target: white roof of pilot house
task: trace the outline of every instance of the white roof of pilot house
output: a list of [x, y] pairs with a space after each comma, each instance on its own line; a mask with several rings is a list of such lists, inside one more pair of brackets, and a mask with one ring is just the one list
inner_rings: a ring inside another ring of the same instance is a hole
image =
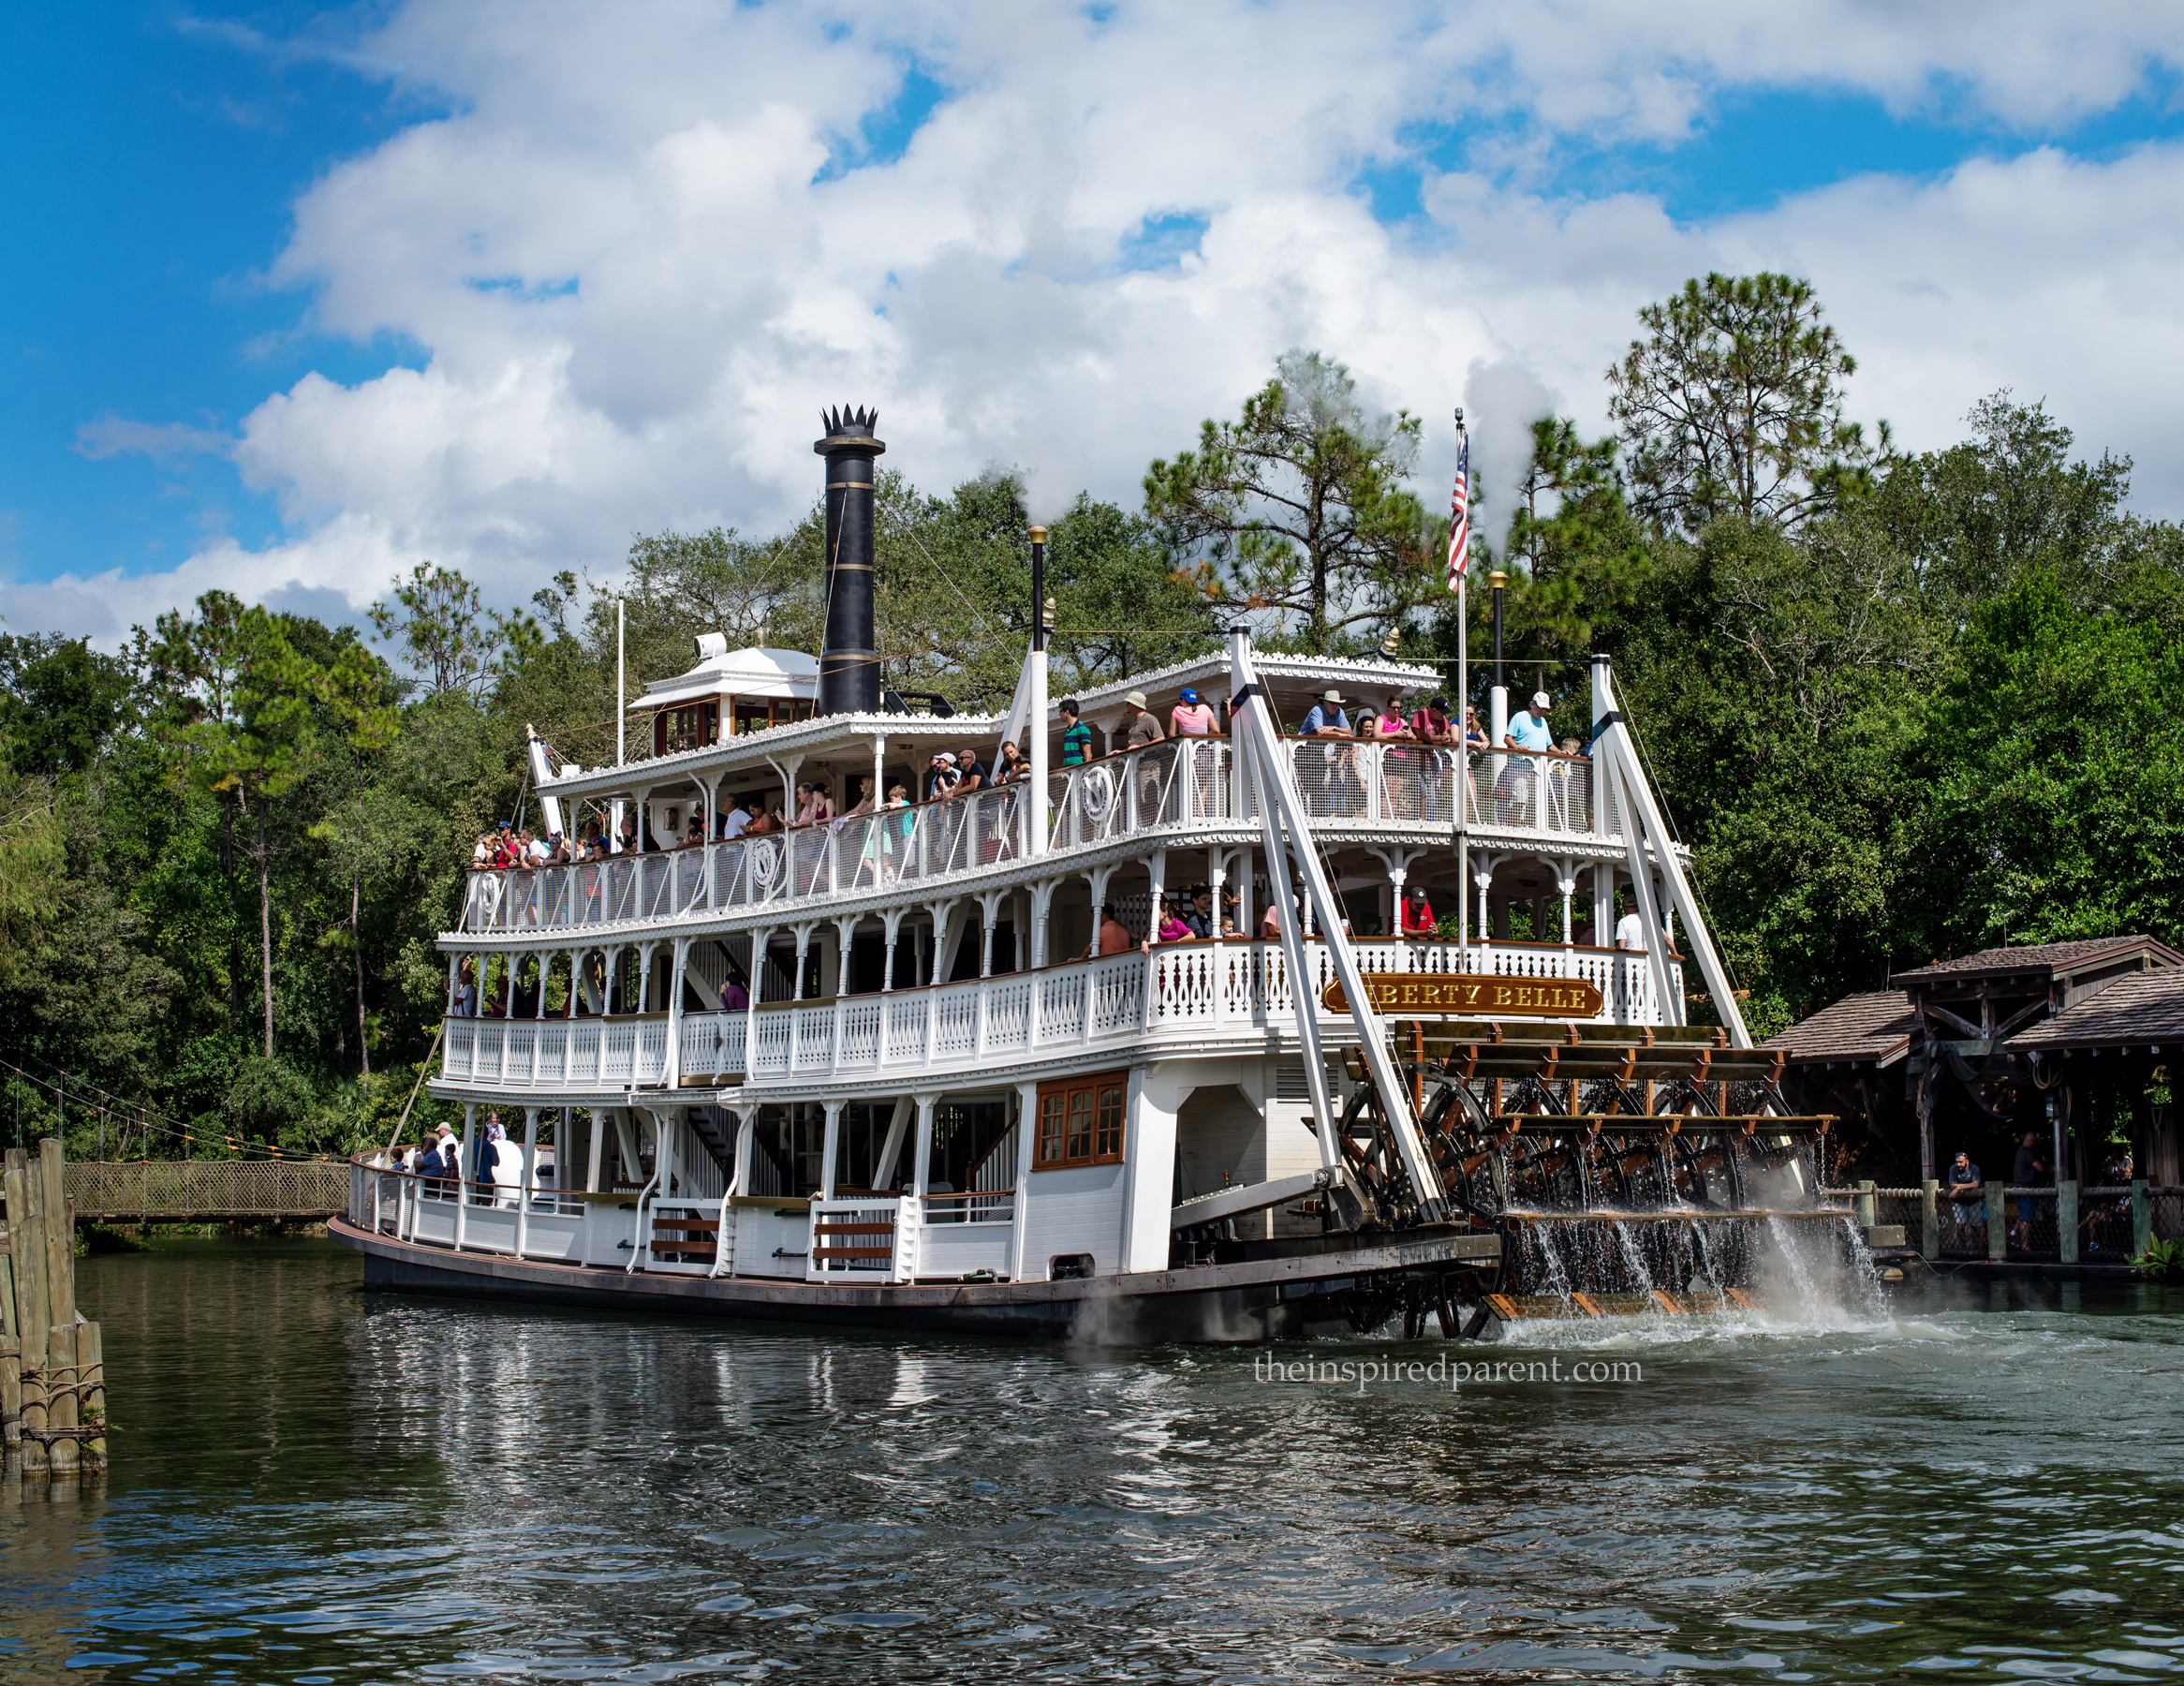
[[752, 697], [816, 699], [819, 664], [819, 658], [803, 651], [767, 646], [728, 651], [721, 634], [704, 634], [697, 640], [699, 665], [678, 677], [650, 683], [636, 706], [656, 707], [729, 693]]

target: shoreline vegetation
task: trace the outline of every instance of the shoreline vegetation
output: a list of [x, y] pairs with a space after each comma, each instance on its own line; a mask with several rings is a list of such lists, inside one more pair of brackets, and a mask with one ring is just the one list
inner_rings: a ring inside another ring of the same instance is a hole
[[[1642, 311], [1630, 353], [1609, 372], [1612, 434], [1589, 439], [1567, 418], [1540, 418], [1513, 510], [1476, 509], [1472, 575], [1505, 567], [1513, 689], [1547, 688], [1557, 737], [1585, 730], [1586, 656], [1606, 650], [1759, 1037], [1852, 990], [1883, 988], [1893, 970], [1991, 944], [2140, 932], [2184, 944], [2184, 530], [2129, 510], [2130, 459], [2085, 455], [2062, 421], [2005, 391], [1971, 402], [1960, 443], [1912, 454], [1843, 419], [1855, 364], [1802, 281], [1712, 275]], [[559, 572], [522, 606], [494, 606], [460, 571], [421, 559], [355, 629], [250, 605], [217, 590], [160, 616], [116, 655], [36, 629], [0, 633], [0, 984], [1, 1139], [63, 1135], [71, 1160], [342, 1153], [386, 1141], [427, 1055], [447, 984], [432, 934], [456, 923], [473, 838], [523, 810], [524, 722], [587, 766], [613, 759], [614, 578], [626, 593], [630, 688], [685, 670], [693, 634], [817, 650], [823, 526], [818, 510], [781, 535], [656, 532], [592, 569]], [[1245, 622], [1266, 647], [1363, 656], [1393, 633], [1403, 658], [1454, 666], [1456, 625], [1445, 581], [1445, 492], [1415, 479], [1419, 420], [1371, 412], [1338, 362], [1291, 351], [1236, 413], [1148, 468], [1137, 509], [1080, 495], [1048, 525], [1048, 585], [1057, 599], [1054, 695], [1215, 647], [1220, 627]], [[937, 496], [886, 470], [878, 481], [878, 612], [889, 685], [984, 708], [1006, 702], [1028, 633], [1023, 479], [997, 469]], [[1471, 673], [1481, 698], [1492, 669], [1483, 603], [1471, 617]], [[447, 1111], [421, 1095], [413, 1123], [427, 1130]]]

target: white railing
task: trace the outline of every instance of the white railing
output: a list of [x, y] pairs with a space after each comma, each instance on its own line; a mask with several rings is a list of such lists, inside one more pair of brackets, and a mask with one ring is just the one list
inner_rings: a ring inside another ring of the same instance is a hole
[[809, 1245], [805, 1276], [808, 1281], [909, 1282], [916, 1274], [921, 1228], [914, 1197], [867, 1195], [810, 1202]]
[[[653, 1085], [666, 1080], [670, 1020], [666, 1013], [598, 1018], [554, 1019], [447, 1018], [440, 1076], [444, 1081], [514, 1088]], [[735, 1022], [732, 1033], [736, 1054], [741, 1057], [742, 1013], [687, 1015]], [[719, 1028], [724, 1050], [730, 1031], [725, 1024]], [[686, 1047], [692, 1037], [686, 1019]], [[714, 1071], [732, 1069], [716, 1063]]]
[[[970, 1067], [996, 1057], [1059, 1054], [1173, 1031], [1188, 1035], [1229, 1029], [1280, 1033], [1294, 1022], [1287, 967], [1278, 943], [1232, 941], [1183, 943], [939, 986], [681, 1016], [677, 1075], [781, 1081]], [[670, 1018], [655, 1015], [566, 1020], [448, 1019], [441, 1075], [446, 1082], [515, 1089], [659, 1085], [666, 1081]], [[1353, 943], [1361, 969], [1369, 972], [1455, 972], [1589, 982], [1604, 998], [1598, 1023], [1665, 1024], [1645, 955], [1548, 943], [1470, 943], [1364, 939]], [[1335, 976], [1324, 943], [1307, 943], [1314, 999]], [[1671, 962], [1671, 978], [1680, 996], [1681, 966]], [[1347, 1023], [1347, 1015], [1321, 1011], [1331, 1024]]]
[[[1028, 849], [1032, 802], [1021, 782], [946, 801], [929, 802], [760, 836], [573, 865], [470, 873], [462, 929], [480, 935], [586, 930], [714, 911], [780, 907], [954, 878], [1022, 859]], [[1456, 789], [1464, 786], [1471, 826], [1544, 837], [1621, 836], [1619, 814], [1613, 806], [1594, 831], [1594, 764], [1586, 758], [1508, 750], [1471, 753], [1468, 778], [1459, 777], [1457, 750], [1411, 744], [1296, 739], [1284, 742], [1308, 814], [1316, 821], [1440, 830], [1453, 824]], [[1058, 853], [1091, 849], [1152, 831], [1257, 821], [1257, 804], [1238, 777], [1230, 742], [1208, 737], [1174, 740], [1055, 772], [1050, 776], [1050, 850]]]

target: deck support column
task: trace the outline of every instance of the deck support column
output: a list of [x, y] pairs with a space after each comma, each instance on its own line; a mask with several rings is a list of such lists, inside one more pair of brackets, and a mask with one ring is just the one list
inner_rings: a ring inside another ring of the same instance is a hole
[[605, 1109], [595, 1107], [590, 1109], [590, 1121], [587, 1144], [588, 1150], [584, 1189], [587, 1193], [601, 1192], [599, 1185], [607, 1121], [604, 1116]]
[[1563, 977], [1575, 976], [1573, 944], [1573, 901], [1580, 869], [1575, 863], [1557, 862], [1554, 866], [1562, 906], [1561, 941], [1563, 949]]
[[1008, 893], [1004, 891], [990, 891], [980, 894], [977, 898], [981, 914], [981, 945], [980, 976], [982, 980], [992, 977], [993, 946], [1000, 902]]
[[897, 945], [901, 925], [908, 910], [901, 907], [893, 907], [882, 910], [883, 931], [883, 972], [881, 985], [881, 993], [892, 993], [894, 984]]
[[466, 1230], [466, 1213], [469, 1203], [467, 1185], [475, 1161], [475, 1147], [478, 1106], [474, 1103], [465, 1103], [464, 1127], [461, 1144], [461, 1158], [454, 1182], [456, 1196], [456, 1208], [452, 1247], [458, 1252], [463, 1250]]
[[938, 1094], [926, 1093], [914, 1096], [916, 1110], [916, 1130], [911, 1179], [911, 1194], [917, 1204], [918, 1214], [922, 1219], [924, 1200], [929, 1191], [930, 1160]]
[[1030, 942], [1028, 959], [1029, 969], [1038, 969], [1049, 965], [1050, 950], [1049, 927], [1054, 895], [1059, 887], [1058, 880], [1044, 880], [1035, 883], [1030, 889], [1028, 922]]
[[833, 1200], [835, 1196], [841, 1119], [846, 1102], [838, 1099], [830, 1099], [823, 1102], [824, 1120], [820, 1189], [822, 1199]]
[[525, 1134], [519, 1196], [515, 1251], [519, 1258], [523, 1257], [528, 1238], [528, 1224], [537, 1176], [537, 1156], [541, 1108], [531, 1106], [525, 1108]]
[[1038, 1128], [1038, 1082], [1027, 1081], [1017, 1084], [1018, 1134], [1011, 1221], [1012, 1227], [1009, 1254], [1009, 1275], [1012, 1280], [1026, 1280], [1027, 1262], [1030, 1258], [1028, 1229], [1028, 1202]]

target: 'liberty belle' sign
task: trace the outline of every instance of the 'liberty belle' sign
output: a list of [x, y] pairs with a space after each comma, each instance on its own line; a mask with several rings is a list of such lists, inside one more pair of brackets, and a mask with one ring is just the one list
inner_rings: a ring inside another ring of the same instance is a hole
[[[1364, 982], [1376, 1010], [1388, 1016], [1531, 1016], [1559, 1018], [1591, 1018], [1601, 1013], [1604, 998], [1598, 987], [1581, 979], [1527, 979], [1481, 974], [1401, 973], [1365, 973]], [[1328, 983], [1322, 993], [1322, 1004], [1332, 1012], [1347, 1011], [1347, 997], [1338, 981]]]

